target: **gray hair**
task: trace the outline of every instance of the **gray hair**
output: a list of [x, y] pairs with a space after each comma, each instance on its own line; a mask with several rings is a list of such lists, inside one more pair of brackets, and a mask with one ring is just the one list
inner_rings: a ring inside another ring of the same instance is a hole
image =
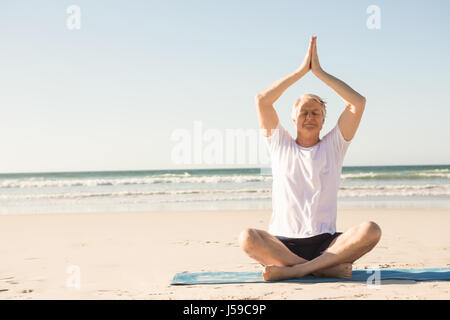
[[296, 120], [297, 108], [301, 100], [306, 98], [308, 99], [312, 99], [319, 103], [321, 105], [324, 118], [326, 117], [326, 101], [325, 101], [321, 98], [318, 96], [314, 94], [303, 94], [296, 102], [293, 107], [292, 112], [292, 118]]

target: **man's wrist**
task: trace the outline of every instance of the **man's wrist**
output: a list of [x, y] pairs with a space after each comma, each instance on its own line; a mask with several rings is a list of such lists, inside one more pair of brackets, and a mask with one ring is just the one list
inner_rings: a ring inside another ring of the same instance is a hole
[[312, 72], [316, 75], [315, 76], [322, 80], [325, 77], [326, 73], [322, 68], [318, 68], [320, 69], [314, 71]]
[[301, 67], [297, 69], [294, 73], [299, 76], [302, 77], [308, 73], [309, 71], [309, 69], [303, 68]]

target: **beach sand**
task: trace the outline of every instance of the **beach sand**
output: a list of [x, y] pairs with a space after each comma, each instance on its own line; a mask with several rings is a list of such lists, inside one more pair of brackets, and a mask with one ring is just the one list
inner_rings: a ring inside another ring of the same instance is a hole
[[[273, 283], [171, 286], [170, 281], [177, 272], [232, 271], [262, 271], [262, 266], [245, 255], [238, 245], [238, 234], [247, 227], [267, 230], [270, 215], [270, 211], [218, 211], [216, 212], [100, 213], [0, 216], [0, 299], [277, 299], [450, 299], [450, 281], [430, 282], [398, 281], [383, 281], [378, 288], [370, 287], [363, 283]], [[364, 209], [360, 210], [339, 210], [337, 223], [338, 231], [344, 231], [350, 227], [368, 220], [377, 222], [383, 230], [382, 238], [375, 249], [353, 264], [353, 270], [377, 267], [413, 268], [450, 267], [450, 210], [412, 210]], [[78, 274], [80, 288], [73, 287]]]

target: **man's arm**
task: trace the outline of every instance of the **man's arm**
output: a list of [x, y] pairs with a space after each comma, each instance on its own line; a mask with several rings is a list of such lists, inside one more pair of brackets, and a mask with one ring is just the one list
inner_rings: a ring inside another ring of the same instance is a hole
[[278, 116], [273, 106], [274, 102], [280, 97], [285, 90], [305, 75], [311, 68], [312, 38], [311, 38], [308, 51], [300, 67], [294, 72], [271, 85], [269, 88], [259, 93], [255, 97], [255, 102], [257, 110], [260, 128], [265, 130], [264, 135], [267, 137], [271, 135], [271, 131], [276, 128], [279, 120]]
[[266, 137], [271, 135], [271, 130], [275, 129], [278, 123], [279, 119], [277, 114], [273, 106], [274, 102], [279, 98], [284, 91], [294, 83], [304, 76], [305, 72], [299, 69], [293, 73], [287, 76], [276, 82], [266, 90], [256, 95], [255, 99], [255, 103], [257, 107], [257, 110], [260, 128], [265, 130], [264, 134]]
[[348, 141], [352, 140], [357, 130], [365, 108], [366, 98], [361, 95], [345, 83], [342, 81], [323, 71], [323, 72], [316, 76], [337, 92], [338, 94], [346, 103], [346, 108], [342, 113], [338, 121], [338, 125], [345, 140]]
[[311, 60], [312, 71], [317, 77], [330, 87], [343, 99], [346, 104], [346, 108], [342, 113], [338, 121], [339, 128], [345, 140], [349, 141], [352, 140], [358, 128], [366, 103], [366, 98], [361, 95], [345, 83], [333, 76], [325, 72], [320, 66], [318, 59], [317, 53], [316, 38], [314, 38], [313, 45], [312, 62]]

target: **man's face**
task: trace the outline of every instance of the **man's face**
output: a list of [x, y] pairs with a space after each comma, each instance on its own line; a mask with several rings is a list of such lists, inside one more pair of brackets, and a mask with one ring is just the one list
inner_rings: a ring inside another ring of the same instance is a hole
[[297, 127], [297, 131], [302, 132], [308, 135], [319, 135], [323, 125], [325, 119], [324, 118], [321, 104], [313, 99], [301, 99], [297, 108], [296, 113], [296, 120], [294, 121]]

